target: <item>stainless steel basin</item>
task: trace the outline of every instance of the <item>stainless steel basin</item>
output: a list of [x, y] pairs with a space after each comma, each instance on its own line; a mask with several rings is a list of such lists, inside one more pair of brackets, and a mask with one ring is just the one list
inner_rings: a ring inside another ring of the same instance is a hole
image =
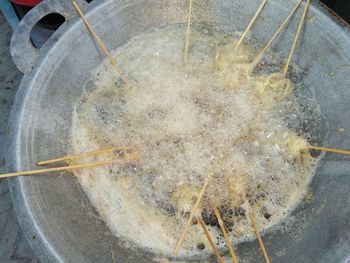
[[[31, 11], [22, 22], [12, 41], [12, 54], [15, 62], [25, 74], [18, 92], [12, 113], [11, 131], [13, 135], [7, 157], [8, 170], [34, 169], [36, 161], [66, 154], [69, 147], [69, 139], [73, 106], [81, 95], [84, 81], [89, 77], [89, 72], [103, 60], [104, 56], [71, 5], [70, 1], [46, 0]], [[106, 225], [99, 217], [74, 177], [50, 174], [11, 179], [10, 184], [18, 218], [27, 237], [36, 252], [43, 262], [112, 262], [112, 249], [115, 253], [117, 262], [150, 262], [156, 257], [118, 239], [112, 235]], [[263, 236], [272, 262], [349, 262], [350, 258], [350, 157], [328, 153], [320, 163], [310, 187], [313, 195], [307, 204], [303, 203], [293, 212], [288, 224]], [[324, 133], [322, 144], [326, 146], [350, 149], [350, 31], [314, 0], [293, 62], [304, 72], [298, 77], [304, 88], [312, 86], [316, 89], [315, 97], [320, 105], [323, 119]], [[113, 49], [125, 43], [130, 39], [149, 29], [175, 23], [186, 23], [188, 1], [166, 0], [96, 0], [90, 4], [81, 1], [88, 18], [109, 49]], [[261, 0], [194, 0], [193, 22], [224, 25], [229, 32], [244, 29]], [[252, 31], [252, 36], [260, 43], [265, 43], [283, 18], [297, 1], [270, 0]], [[29, 33], [33, 25], [44, 15], [51, 12], [63, 14], [68, 19], [40, 50], [34, 49], [29, 40]], [[286, 57], [291, 44], [301, 11], [281, 36], [273, 48]], [[255, 262], [263, 260], [256, 242], [249, 242], [238, 245], [238, 254], [242, 262]], [[337, 133], [336, 128], [345, 128], [344, 133]]]

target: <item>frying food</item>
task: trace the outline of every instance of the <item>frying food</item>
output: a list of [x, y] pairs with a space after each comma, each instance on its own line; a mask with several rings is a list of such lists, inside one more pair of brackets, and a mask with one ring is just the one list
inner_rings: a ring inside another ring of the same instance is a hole
[[[199, 212], [220, 247], [225, 245], [213, 208], [218, 208], [232, 244], [247, 240], [255, 235], [247, 219], [247, 212], [251, 208], [255, 211], [257, 226], [263, 231], [271, 231], [286, 219], [305, 194], [317, 161], [306, 151], [301, 151], [308, 146], [309, 131], [300, 130], [289, 120], [305, 115], [293, 83], [283, 75], [269, 72], [279, 61], [271, 59], [271, 66], [256, 72], [250, 65], [256, 51], [252, 45], [243, 45], [234, 52], [234, 41], [222, 31], [205, 26], [197, 26], [191, 33], [188, 63], [183, 63], [183, 27], [173, 25], [146, 33], [116, 51], [115, 56], [133, 84], [125, 85], [110, 68], [107, 61], [97, 68], [86, 85], [86, 91], [76, 108], [71, 136], [72, 147], [76, 151], [87, 151], [112, 145], [128, 145], [129, 149], [117, 152], [116, 164], [109, 168], [100, 168], [98, 174], [93, 170], [74, 171], [82, 186], [99, 213], [115, 235], [135, 245], [163, 255], [171, 255], [181, 231], [187, 220], [196, 201], [204, 181], [210, 176], [210, 184], [201, 202]], [[211, 252], [210, 245], [194, 221], [185, 238], [180, 255], [205, 255]], [[308, 112], [307, 117], [317, 116], [316, 112]]]

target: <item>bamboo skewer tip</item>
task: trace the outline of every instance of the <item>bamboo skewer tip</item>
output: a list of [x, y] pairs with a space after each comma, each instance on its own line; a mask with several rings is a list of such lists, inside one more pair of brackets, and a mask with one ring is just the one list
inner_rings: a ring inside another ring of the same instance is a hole
[[185, 36], [185, 42], [184, 57], [184, 61], [186, 65], [188, 61], [189, 46], [190, 38], [191, 16], [192, 18], [192, 4], [193, 4], [192, 0], [189, 0], [188, 16], [187, 27], [186, 33]]
[[260, 14], [264, 7], [268, 1], [269, 0], [263, 0], [253, 17], [250, 21], [248, 25], [240, 38], [236, 44], [234, 48], [234, 51], [237, 51], [238, 47], [239, 48], [247, 34], [253, 25]]
[[113, 164], [113, 161], [102, 161], [98, 162], [94, 162], [82, 164], [64, 166], [60, 167], [49, 168], [34, 170], [23, 171], [10, 173], [0, 175], [0, 179], [5, 178], [21, 176], [33, 175], [61, 171], [66, 171], [78, 169], [96, 167], [101, 166], [105, 166]]
[[199, 224], [203, 231], [207, 239], [215, 254], [219, 263], [223, 263], [224, 262], [223, 259], [220, 254], [215, 244], [210, 235], [209, 231], [208, 231], [204, 222], [202, 218], [199, 217], [198, 220]]
[[290, 52], [283, 70], [282, 71], [283, 75], [287, 75], [289, 67], [290, 66], [292, 57], [297, 46], [298, 41], [300, 37], [301, 30], [302, 30], [307, 13], [311, 0], [307, 0], [307, 1], [304, 8], [303, 13], [298, 26]]
[[266, 52], [271, 46], [273, 42], [277, 37], [280, 33], [285, 27], [290, 20], [294, 15], [304, 0], [299, 0], [297, 3], [284, 20], [282, 21], [277, 29], [265, 46], [265, 47], [260, 50], [255, 58], [252, 63], [253, 67], [255, 67], [259, 62], [262, 58], [263, 56]]
[[209, 183], [210, 177], [208, 177], [203, 185], [203, 186], [198, 197], [196, 202], [192, 209], [190, 216], [187, 222], [186, 223], [182, 233], [176, 245], [174, 252], [175, 255], [178, 255], [180, 249], [183, 242], [188, 229], [194, 217], [198, 207], [204, 195]]
[[82, 153], [76, 154], [68, 155], [61, 157], [56, 158], [43, 161], [39, 161], [37, 164], [40, 166], [53, 163], [69, 160], [74, 160], [81, 159], [85, 157], [108, 153], [108, 152], [112, 152], [118, 149], [118, 147], [110, 147], [102, 149]]
[[266, 251], [266, 249], [264, 245], [263, 241], [260, 235], [260, 233], [257, 226], [255, 216], [253, 210], [250, 208], [248, 212], [249, 217], [256, 236], [261, 250], [265, 259], [265, 261], [266, 263], [270, 263], [270, 260]]
[[109, 60], [113, 67], [116, 71], [118, 75], [127, 86], [129, 86], [129, 82], [126, 76], [123, 71], [118, 65], [116, 61], [106, 47], [99, 36], [97, 34], [88, 20], [84, 14], [82, 10], [76, 1], [73, 0], [72, 3], [74, 7], [78, 13], [80, 15], [86, 26], [94, 38]]
[[327, 152], [337, 153], [346, 155], [350, 155], [350, 151], [346, 150], [339, 149], [333, 148], [329, 148], [327, 147], [317, 146], [310, 145], [305, 148], [301, 149], [301, 151], [311, 150], [315, 150]]
[[232, 259], [234, 263], [238, 263], [238, 259], [233, 249], [233, 247], [231, 243], [225, 228], [221, 215], [218, 209], [215, 206], [214, 211], [215, 215], [217, 218], [219, 225], [224, 236], [225, 241], [231, 255]]

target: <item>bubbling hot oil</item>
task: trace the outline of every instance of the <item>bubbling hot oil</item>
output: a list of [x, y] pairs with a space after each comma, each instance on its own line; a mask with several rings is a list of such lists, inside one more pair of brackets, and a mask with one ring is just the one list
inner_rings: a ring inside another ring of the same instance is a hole
[[[76, 175], [92, 203], [115, 235], [145, 249], [164, 255], [171, 255], [180, 234], [205, 179], [210, 175], [212, 179], [201, 204], [200, 214], [220, 247], [224, 245], [212, 207], [218, 207], [233, 243], [239, 242], [253, 235], [253, 231], [246, 216], [247, 209], [251, 208], [255, 211], [258, 227], [262, 230], [269, 230], [285, 219], [305, 193], [315, 167], [315, 160], [307, 153], [299, 152], [308, 144], [300, 132], [290, 129], [285, 120], [290, 113], [301, 114], [298, 100], [293, 94], [293, 86], [289, 80], [278, 74], [253, 74], [249, 64], [255, 53], [254, 48], [246, 44], [238, 52], [233, 52], [233, 40], [218, 32], [199, 29], [193, 31], [189, 63], [183, 65], [183, 26], [170, 26], [145, 34], [115, 52], [115, 56], [133, 84], [126, 86], [119, 82], [107, 61], [96, 69], [74, 114], [72, 134], [71, 138], [73, 149], [78, 152], [114, 145], [127, 145], [127, 149], [117, 151], [113, 167], [76, 171]], [[189, 256], [204, 255], [211, 252], [210, 247], [199, 227], [194, 222], [187, 234], [180, 254]]]

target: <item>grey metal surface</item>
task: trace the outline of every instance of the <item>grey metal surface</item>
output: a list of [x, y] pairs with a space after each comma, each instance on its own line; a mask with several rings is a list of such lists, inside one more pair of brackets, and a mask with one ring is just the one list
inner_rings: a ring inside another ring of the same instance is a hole
[[[99, 64], [104, 57], [80, 19], [71, 18], [54, 34], [53, 39], [37, 57], [34, 69], [23, 78], [12, 113], [12, 142], [7, 158], [9, 170], [33, 169], [37, 160], [62, 155], [69, 149], [69, 135], [73, 105], [81, 95], [84, 81], [89, 77], [90, 70]], [[44, 175], [10, 180], [11, 190], [19, 219], [27, 238], [36, 237], [32, 245], [43, 262], [112, 262], [112, 250], [116, 251], [117, 262], [150, 262], [154, 256], [141, 251], [131, 244], [127, 250], [122, 241], [114, 237], [92, 207], [76, 180], [71, 176], [60, 177], [53, 175]], [[293, 211], [291, 223], [282, 229], [265, 234], [265, 240], [272, 262], [343, 262], [350, 254], [350, 194], [349, 157], [329, 154], [321, 162], [311, 185], [313, 196], [312, 202]], [[303, 72], [299, 77], [304, 87], [315, 86], [315, 97], [321, 106], [322, 113], [329, 130], [322, 143], [333, 147], [350, 148], [350, 109], [349, 105], [350, 91], [348, 87], [350, 80], [350, 32], [342, 27], [320, 7], [315, 2], [309, 12], [308, 21], [302, 35], [301, 41], [293, 61]], [[109, 49], [113, 49], [146, 30], [168, 24], [186, 22], [187, 5], [185, 1], [147, 0], [105, 0], [91, 3], [88, 8], [87, 16]], [[194, 3], [194, 21], [208, 24], [217, 23], [224, 26], [228, 32], [243, 29], [261, 1], [230, 0], [224, 1], [199, 0]], [[296, 1], [271, 0], [253, 30], [254, 38], [263, 43], [269, 38], [280, 19]], [[262, 259], [256, 242], [239, 244], [238, 253], [243, 262], [255, 262]], [[298, 19], [294, 19], [274, 47], [285, 58], [290, 47]], [[335, 131], [339, 127], [344, 127], [346, 132], [340, 134]], [[21, 54], [20, 50], [14, 50], [12, 54]]]
[[[52, 13], [57, 13], [63, 15], [67, 20], [75, 16], [75, 11], [70, 1], [60, 0], [46, 0], [36, 6], [36, 8], [29, 11], [26, 15], [20, 22], [17, 29], [14, 34], [12, 38], [11, 49], [11, 54], [15, 63], [20, 70], [24, 73], [30, 73], [36, 64], [36, 62], [41, 52], [42, 53], [47, 53], [47, 47], [51, 47], [56, 40], [57, 39], [53, 38], [49, 39], [42, 48], [38, 49], [34, 47], [30, 39], [30, 35], [32, 30], [37, 23], [41, 19], [45, 16]], [[81, 0], [76, 0], [80, 5], [85, 6], [86, 2]]]
[[[16, 67], [13, 63], [10, 54], [10, 42], [12, 31], [1, 12], [0, 13], [0, 173], [4, 173], [6, 171], [5, 162], [5, 151], [7, 148], [9, 131], [8, 126], [8, 122], [11, 106], [15, 96], [17, 89], [22, 77], [22, 73], [18, 71]], [[8, 187], [7, 180], [0, 180], [0, 263], [34, 263], [39, 262], [24, 236], [18, 223], [16, 217]]]

